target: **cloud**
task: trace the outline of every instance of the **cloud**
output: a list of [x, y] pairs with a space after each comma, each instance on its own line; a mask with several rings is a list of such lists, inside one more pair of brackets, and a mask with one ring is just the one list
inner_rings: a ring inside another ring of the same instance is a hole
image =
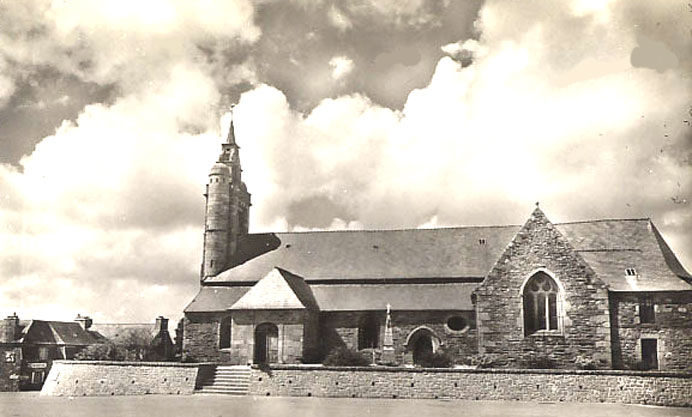
[[[215, 111], [220, 98], [213, 79], [199, 70], [182, 65], [159, 77], [166, 82], [153, 86], [137, 94], [119, 98], [111, 105], [94, 104], [86, 107], [74, 123], [65, 122], [52, 136], [44, 138], [31, 155], [21, 159], [22, 172], [9, 165], [0, 165], [0, 194], [3, 198], [0, 213], [5, 228], [0, 231], [3, 255], [0, 265], [0, 304], [16, 306], [20, 315], [27, 317], [55, 317], [58, 313], [66, 320], [78, 312], [96, 315], [99, 311], [110, 320], [149, 320], [159, 313], [176, 318], [194, 293], [201, 249], [204, 202], [202, 195], [208, 170], [217, 153], [220, 133]], [[162, 296], [151, 292], [160, 286], [167, 287], [165, 300], [152, 311], [151, 301]], [[197, 126], [198, 134], [187, 133], [190, 125]], [[27, 297], [26, 285], [36, 289]], [[55, 298], [51, 294], [70, 294]], [[54, 307], [53, 315], [45, 314]]]
[[[674, 248], [689, 266], [692, 237], [688, 204], [675, 204], [673, 196], [689, 197], [692, 190], [692, 169], [688, 127], [682, 122], [688, 107], [689, 78], [679, 68], [662, 74], [630, 66], [630, 51], [637, 46], [636, 30], [611, 31], [612, 27], [632, 28], [623, 11], [612, 7], [588, 8], [567, 4], [546, 10], [537, 5], [487, 2], [478, 23], [483, 32], [477, 41], [462, 40], [456, 48], [445, 48], [454, 54], [464, 45], [478, 53], [471, 66], [446, 56], [439, 61], [429, 85], [411, 92], [401, 112], [376, 105], [364, 96], [356, 94], [324, 100], [311, 111], [302, 113], [291, 109], [281, 91], [266, 85], [244, 94], [238, 107], [238, 138], [243, 144], [247, 182], [254, 199], [252, 229], [265, 230], [268, 225], [284, 224], [289, 228], [329, 224], [328, 218], [361, 222], [366, 227], [414, 227], [421, 224], [498, 224], [523, 222], [537, 200], [554, 221], [610, 217], [652, 216]], [[317, 219], [285, 215], [290, 207], [310, 207], [315, 200], [325, 201]], [[573, 31], [583, 33], [583, 38], [575, 37]]]
[[[547, 9], [539, 3], [485, 2], [477, 23], [480, 33], [439, 42], [447, 56], [438, 60], [428, 84], [410, 92], [401, 110], [384, 107], [362, 92], [321, 99], [316, 106], [298, 112], [280, 86], [264, 85], [257, 71], [267, 65], [259, 57], [228, 53], [228, 43], [242, 49], [260, 36], [249, 2], [176, 4], [160, 1], [153, 16], [126, 2], [110, 11], [79, 3], [83, 9], [44, 2], [19, 2], [0, 5], [0, 40], [6, 60], [0, 76], [12, 81], [5, 99], [30, 65], [49, 65], [85, 80], [114, 85], [118, 94], [107, 103], [87, 105], [73, 122], [65, 122], [16, 167], [0, 164], [0, 277], [0, 305], [16, 307], [22, 317], [70, 319], [78, 312], [110, 320], [148, 320], [159, 314], [177, 317], [196, 291], [201, 250], [206, 174], [217, 155], [222, 134], [218, 125], [219, 110], [229, 102], [228, 85], [252, 83], [235, 110], [236, 137], [242, 148], [243, 175], [252, 194], [251, 225], [252, 232], [328, 228], [371, 228], [522, 223], [537, 200], [552, 220], [651, 216], [687, 266], [691, 266], [692, 220], [689, 203], [692, 190], [692, 134], [688, 126], [690, 42], [684, 25], [672, 22], [659, 30], [654, 21], [670, 13], [669, 5], [655, 4], [557, 2]], [[435, 25], [416, 15], [427, 2], [352, 2], [340, 6], [356, 27], [372, 9], [376, 18], [391, 11], [394, 24]], [[353, 79], [365, 59], [346, 50], [321, 55], [314, 65], [325, 84], [332, 84], [329, 68], [338, 80]], [[662, 72], [632, 66], [632, 51], [642, 46], [641, 35], [664, 44], [679, 60]], [[423, 58], [407, 52], [402, 68]], [[204, 4], [221, 8], [201, 13]], [[325, 66], [330, 57], [342, 60]]]
[[336, 6], [332, 5], [329, 10], [327, 14], [330, 22], [333, 26], [341, 31], [345, 31], [353, 27], [352, 21]]
[[631, 59], [631, 66], [649, 68], [662, 72], [668, 69], [677, 67], [679, 62], [677, 56], [662, 42], [652, 40], [643, 35], [639, 36], [639, 45], [632, 50]]
[[332, 72], [331, 74], [333, 79], [337, 80], [341, 79], [345, 77], [353, 71], [354, 67], [354, 62], [346, 56], [336, 56], [329, 60], [329, 64], [332, 68]]
[[226, 2], [192, 2], [176, 0], [162, 0], [147, 2], [128, 0], [118, 2], [83, 0], [64, 2], [53, 2], [46, 0], [29, 0], [25, 2], [7, 2], [0, 6], [0, 41], [3, 45], [2, 55], [16, 64], [17, 68], [9, 78], [16, 82], [25, 72], [41, 66], [50, 66], [63, 73], [78, 76], [81, 80], [103, 84], [116, 83], [126, 93], [157, 82], [160, 74], [167, 74], [167, 69], [182, 62], [204, 66], [205, 55], [201, 49], [212, 50], [226, 47], [228, 42], [247, 43], [256, 41], [262, 32], [253, 24], [254, 12], [252, 4], [246, 0], [237, 0]]

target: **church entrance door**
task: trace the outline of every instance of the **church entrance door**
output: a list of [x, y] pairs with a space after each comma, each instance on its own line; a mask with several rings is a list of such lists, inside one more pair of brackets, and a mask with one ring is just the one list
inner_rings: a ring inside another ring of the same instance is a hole
[[413, 351], [413, 360], [414, 364], [420, 363], [421, 359], [425, 358], [433, 353], [433, 343], [431, 337], [428, 335], [422, 335], [417, 338], [414, 344]]
[[272, 323], [262, 323], [255, 328], [255, 334], [254, 363], [278, 363], [278, 327]]

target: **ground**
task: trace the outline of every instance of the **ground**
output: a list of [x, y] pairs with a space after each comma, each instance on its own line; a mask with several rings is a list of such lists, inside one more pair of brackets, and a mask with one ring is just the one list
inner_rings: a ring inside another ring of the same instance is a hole
[[0, 393], [0, 415], [4, 417], [20, 417], [59, 416], [82, 417], [102, 416], [115, 417], [123, 416], [132, 417], [159, 415], [169, 417], [185, 416], [206, 417], [228, 416], [317, 417], [326, 416], [333, 417], [376, 416], [416, 417], [432, 415], [438, 417], [469, 415], [477, 417], [506, 416], [559, 416], [564, 417], [589, 415], [589, 417], [612, 416], [644, 417], [653, 416], [692, 416], [692, 409], [609, 404], [503, 402], [499, 401], [415, 400], [272, 397], [237, 397], [221, 395], [163, 396], [165, 395], [67, 398], [61, 397], [41, 397], [36, 393]]

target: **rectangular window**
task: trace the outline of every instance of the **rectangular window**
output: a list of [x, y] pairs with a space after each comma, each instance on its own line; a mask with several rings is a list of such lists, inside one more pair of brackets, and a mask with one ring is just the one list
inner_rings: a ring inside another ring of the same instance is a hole
[[35, 385], [43, 383], [44, 379], [44, 372], [42, 371], [32, 371], [31, 378], [31, 383]]
[[219, 334], [219, 348], [223, 349], [226, 348], [230, 348], [231, 344], [231, 318], [226, 318], [221, 321], [220, 325]]
[[641, 339], [642, 362], [646, 369], [658, 369], [657, 348], [657, 339]]
[[41, 360], [43, 361], [48, 359], [49, 349], [48, 347], [40, 347], [38, 352], [39, 360]]
[[639, 307], [639, 311], [640, 323], [645, 324], [650, 324], [655, 323], [655, 311], [654, 306], [653, 297], [649, 296], [644, 296], [640, 298]]

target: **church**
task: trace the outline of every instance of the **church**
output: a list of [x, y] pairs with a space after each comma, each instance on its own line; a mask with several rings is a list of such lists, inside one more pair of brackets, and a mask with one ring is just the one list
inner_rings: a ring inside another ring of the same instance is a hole
[[206, 216], [199, 292], [184, 310], [183, 360], [239, 364], [283, 364], [318, 363], [331, 351], [339, 346], [368, 353], [377, 364], [416, 365], [424, 355], [442, 351], [459, 365], [490, 357], [494, 366], [518, 368], [527, 367], [692, 370], [692, 276], [686, 271], [649, 218], [609, 219], [552, 223], [537, 205], [524, 224], [423, 229], [249, 233], [250, 194], [242, 180], [239, 152], [232, 124], [217, 163], [213, 164], [206, 189]]

